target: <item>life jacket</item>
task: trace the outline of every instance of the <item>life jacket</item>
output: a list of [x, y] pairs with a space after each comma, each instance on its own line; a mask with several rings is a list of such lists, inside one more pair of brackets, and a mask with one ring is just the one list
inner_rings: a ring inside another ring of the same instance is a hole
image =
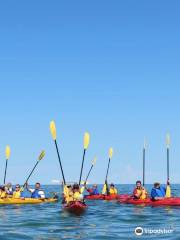
[[21, 198], [21, 190], [17, 191], [14, 191], [13, 194], [13, 198], [17, 198], [15, 199]]
[[39, 193], [43, 190], [37, 189], [35, 189], [31, 195], [31, 198], [41, 198], [41, 194]]
[[117, 194], [118, 192], [116, 188], [110, 188], [109, 191], [110, 195]]
[[64, 193], [64, 198], [66, 203], [68, 203], [72, 201], [73, 201], [73, 192], [72, 191], [68, 189], [68, 192], [67, 190], [65, 195]]
[[136, 191], [135, 189], [137, 195], [141, 197], [138, 198], [142, 200], [147, 198], [147, 193], [145, 189], [146, 188], [137, 189], [136, 187]]
[[65, 185], [63, 191], [64, 197], [68, 196], [69, 192], [69, 188]]
[[73, 200], [74, 200], [77, 201], [75, 200], [79, 201], [83, 200], [83, 195], [79, 192], [74, 192], [73, 195]]
[[7, 197], [7, 193], [4, 191], [0, 191], [0, 198], [6, 198]]
[[66, 202], [69, 203], [67, 202], [72, 202], [74, 200], [73, 197], [73, 193], [69, 193], [68, 197], [66, 194], [65, 201]]

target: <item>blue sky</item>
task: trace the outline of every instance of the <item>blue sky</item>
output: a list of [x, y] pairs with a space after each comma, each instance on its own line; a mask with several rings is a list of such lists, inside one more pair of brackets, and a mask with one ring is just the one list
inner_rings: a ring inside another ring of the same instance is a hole
[[170, 173], [172, 181], [176, 183], [180, 182], [180, 167], [179, 163], [180, 149], [180, 115], [179, 111], [180, 93], [179, 71], [180, 61], [180, 32], [179, 1], [148, 1], [106, 1], [39, 1], [23, 2], [8, 1], [1, 3], [0, 26], [0, 148], [1, 169], [0, 176], [3, 182], [3, 177], [5, 161], [4, 152], [6, 144], [10, 144], [12, 153], [8, 166], [7, 180], [15, 183], [24, 181], [34, 164], [41, 149], [46, 149], [46, 157], [39, 165], [30, 182], [39, 181], [43, 183], [50, 183], [52, 179], [61, 179], [60, 171], [56, 154], [49, 130], [49, 123], [53, 118], [57, 124], [58, 139], [65, 175], [68, 181], [78, 181], [82, 156], [82, 144], [84, 132], [89, 131], [91, 139], [85, 164], [84, 174], [85, 176], [94, 156], [97, 155], [97, 164], [90, 178], [90, 182], [103, 182], [107, 165], [108, 150], [111, 145], [114, 149], [114, 156], [111, 163], [109, 181], [120, 183], [132, 183], [142, 175], [142, 149], [144, 136], [148, 141], [146, 175], [146, 182], [160, 181], [165, 182], [166, 178], [166, 159], [165, 138], [166, 132], [170, 132], [172, 138]]

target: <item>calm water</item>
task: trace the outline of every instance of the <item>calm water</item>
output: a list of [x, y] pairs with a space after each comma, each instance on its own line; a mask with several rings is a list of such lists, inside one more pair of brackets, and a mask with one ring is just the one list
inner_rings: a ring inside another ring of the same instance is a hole
[[[54, 240], [59, 239], [126, 239], [180, 239], [180, 207], [148, 207], [125, 205], [120, 205], [115, 202], [97, 201], [87, 201], [89, 207], [86, 213], [81, 216], [74, 216], [64, 212], [60, 203], [32, 205], [26, 205], [0, 206], [0, 239], [7, 240], [32, 239], [41, 240], [50, 239]], [[173, 233], [153, 235], [147, 234], [138, 237], [134, 234], [134, 230], [137, 226], [153, 229], [172, 229]], [[133, 185], [119, 185], [118, 187], [121, 191], [121, 193], [129, 193], [133, 190]], [[46, 192], [50, 192], [54, 191], [59, 192], [59, 186], [44, 186]], [[173, 193], [180, 196], [180, 185], [173, 185]]]

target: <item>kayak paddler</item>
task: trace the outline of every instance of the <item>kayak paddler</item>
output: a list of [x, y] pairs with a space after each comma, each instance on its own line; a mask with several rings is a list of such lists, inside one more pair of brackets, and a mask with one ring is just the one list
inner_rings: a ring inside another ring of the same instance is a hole
[[136, 182], [136, 186], [133, 192], [133, 198], [136, 199], [141, 199], [142, 200], [147, 198], [148, 194], [146, 190], [142, 185], [141, 181], [139, 180], [137, 181]]
[[39, 199], [37, 198], [44, 199], [45, 198], [45, 194], [43, 190], [42, 191], [41, 186], [39, 182], [38, 181], [35, 185], [35, 188], [34, 189], [30, 188], [29, 187], [27, 182], [26, 184], [26, 188], [31, 194], [31, 198], [34, 198]]
[[69, 203], [73, 201], [73, 190], [71, 185], [66, 185], [68, 186], [64, 186], [63, 199], [62, 203]]
[[74, 184], [72, 189], [73, 193], [73, 201], [84, 201], [84, 198], [82, 192], [82, 188], [81, 190], [79, 184]]
[[0, 186], [0, 198], [2, 199], [7, 197], [7, 192], [6, 194], [5, 187], [4, 186]]
[[111, 182], [109, 191], [110, 195], [118, 194], [118, 191], [116, 187], [115, 189], [115, 185], [112, 183]]
[[[162, 199], [166, 197], [166, 188], [160, 185], [161, 184], [157, 182], [153, 184], [155, 185], [154, 186], [151, 191], [151, 196], [152, 200], [157, 200]], [[169, 181], [168, 183], [167, 181], [167, 185], [170, 185]]]
[[13, 195], [13, 188], [11, 183], [9, 183], [5, 185], [5, 190], [8, 196], [9, 195]]
[[99, 195], [99, 190], [98, 192], [97, 184], [95, 184], [91, 187], [93, 188], [87, 188], [86, 184], [85, 187], [86, 191], [90, 194], [88, 195]]
[[23, 198], [24, 198], [24, 197], [23, 193], [24, 189], [22, 186], [21, 188], [19, 184], [16, 184], [15, 189], [15, 191], [13, 191], [13, 196], [12, 197], [16, 199]]
[[112, 183], [111, 183], [109, 188], [108, 185], [107, 180], [103, 187], [102, 194], [107, 195], [113, 195], [118, 194], [118, 191], [116, 187], [115, 189], [115, 185]]

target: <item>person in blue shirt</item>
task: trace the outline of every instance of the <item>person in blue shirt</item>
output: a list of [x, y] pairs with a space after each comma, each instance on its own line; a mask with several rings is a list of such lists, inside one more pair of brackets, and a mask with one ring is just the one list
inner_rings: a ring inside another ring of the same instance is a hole
[[97, 185], [95, 184], [91, 187], [93, 188], [87, 188], [85, 184], [85, 187], [87, 191], [88, 191], [89, 195], [99, 195], [99, 190], [98, 192]]
[[156, 183], [158, 182], [154, 183], [154, 186], [151, 191], [151, 196], [152, 200], [157, 200], [165, 198], [166, 194], [166, 188], [161, 186], [160, 183]]
[[31, 198], [36, 198], [45, 199], [45, 194], [43, 190], [42, 191], [41, 187], [40, 183], [36, 183], [35, 186], [35, 188], [33, 189], [29, 188], [28, 183], [26, 183], [26, 188], [31, 194]]

